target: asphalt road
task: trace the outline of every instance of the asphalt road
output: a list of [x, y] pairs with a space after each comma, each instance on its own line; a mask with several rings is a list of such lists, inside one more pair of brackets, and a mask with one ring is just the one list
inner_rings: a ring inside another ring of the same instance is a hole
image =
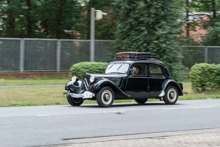
[[214, 100], [202, 100], [180, 101], [175, 105], [166, 105], [162, 102], [148, 102], [144, 105], [139, 105], [135, 103], [125, 104], [115, 104], [109, 108], [100, 108], [97, 104], [91, 105], [83, 105], [80, 107], [73, 107], [68, 105], [48, 106], [17, 107], [0, 108], [0, 146], [23, 146], [21, 147], [30, 146], [36, 146], [47, 145], [64, 144], [68, 143], [67, 139], [104, 136], [122, 135], [159, 132], [176, 131], [215, 128], [220, 128], [220, 99]]

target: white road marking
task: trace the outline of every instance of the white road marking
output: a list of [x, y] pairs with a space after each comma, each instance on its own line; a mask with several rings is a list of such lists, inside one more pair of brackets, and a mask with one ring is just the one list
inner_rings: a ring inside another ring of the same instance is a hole
[[178, 110], [191, 109], [202, 109], [206, 108], [204, 109], [209, 108], [214, 108], [218, 106], [206, 106], [204, 107], [196, 107], [182, 108], [166, 108], [162, 110]]
[[100, 110], [92, 112], [91, 111], [89, 112], [86, 111], [82, 112], [69, 112], [59, 113], [53, 112], [45, 114], [44, 113], [38, 114], [32, 114], [28, 113], [26, 114], [22, 114], [20, 115], [16, 113], [17, 114], [12, 113], [4, 115], [0, 113], [0, 118], [7, 117], [22, 117], [31, 116], [40, 117], [57, 116], [74, 115], [79, 115], [96, 114], [108, 114], [112, 113], [119, 114], [117, 113], [124, 114], [125, 114], [129, 112], [142, 111], [142, 112], [145, 111], [149, 112], [152, 111], [170, 110], [182, 110], [203, 109], [207, 109], [220, 108], [220, 106], [212, 106], [208, 105], [210, 106], [198, 107], [199, 106], [193, 107], [183, 107], [171, 106], [171, 109], [170, 106], [166, 108], [154, 107], [155, 108], [149, 107], [141, 107], [137, 109], [138, 108], [121, 109], [116, 110], [112, 111], [100, 111]]
[[[122, 111], [120, 110], [116, 111], [112, 111], [96, 112], [88, 112], [76, 113], [72, 113], [56, 114], [50, 114], [36, 115], [37, 116], [41, 117], [52, 116], [56, 116], [71, 115], [76, 115], [91, 114], [96, 114], [111, 113], [120, 113], [118, 112], [125, 114], [125, 112], [137, 111], [150, 110], [148, 109], [132, 109], [134, 110], [130, 110]], [[211, 108], [215, 108], [218, 106], [208, 106], [204, 107], [198, 107], [182, 108], [166, 108], [161, 110], [178, 110], [193, 109], [204, 109]]]
[[110, 113], [116, 113], [121, 112], [119, 113], [124, 113], [124, 111], [105, 111], [103, 112], [91, 112], [77, 113], [71, 113], [57, 114], [49, 114], [37, 115], [35, 116], [41, 117], [52, 116], [56, 116], [69, 115], [76, 115], [89, 114], [97, 114]]

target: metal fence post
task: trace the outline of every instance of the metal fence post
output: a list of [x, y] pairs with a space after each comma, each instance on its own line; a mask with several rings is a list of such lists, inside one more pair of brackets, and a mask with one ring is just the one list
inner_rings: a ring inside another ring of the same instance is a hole
[[57, 72], [60, 72], [60, 67], [61, 57], [60, 53], [61, 55], [61, 40], [59, 40], [61, 39], [57, 40]]
[[205, 49], [205, 63], [208, 63], [208, 46], [206, 46]]
[[91, 8], [91, 18], [90, 22], [91, 20], [90, 27], [90, 62], [94, 62], [95, 47], [95, 43], [94, 45], [95, 41], [94, 42], [95, 38], [95, 15], [94, 17], [95, 13], [95, 8]]
[[20, 42], [20, 72], [23, 73], [24, 69], [24, 46], [25, 42], [24, 44], [24, 39], [21, 39]]

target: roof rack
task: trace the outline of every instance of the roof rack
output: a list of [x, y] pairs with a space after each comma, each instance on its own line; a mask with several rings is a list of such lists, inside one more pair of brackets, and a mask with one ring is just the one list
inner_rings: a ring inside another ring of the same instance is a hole
[[151, 53], [149, 52], [119, 52], [121, 53], [116, 53], [116, 57], [113, 59], [114, 61], [119, 60], [124, 60], [122, 61], [129, 60], [135, 60], [133, 61], [142, 60], [151, 60], [149, 59], [153, 60], [151, 59], [155, 60], [159, 60], [159, 58], [155, 56], [151, 56]]

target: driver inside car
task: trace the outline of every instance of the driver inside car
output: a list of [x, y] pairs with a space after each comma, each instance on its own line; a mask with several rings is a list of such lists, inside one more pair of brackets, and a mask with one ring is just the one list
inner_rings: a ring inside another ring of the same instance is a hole
[[140, 75], [140, 70], [141, 70], [140, 66], [133, 66], [137, 69], [133, 71], [131, 71], [132, 75]]

